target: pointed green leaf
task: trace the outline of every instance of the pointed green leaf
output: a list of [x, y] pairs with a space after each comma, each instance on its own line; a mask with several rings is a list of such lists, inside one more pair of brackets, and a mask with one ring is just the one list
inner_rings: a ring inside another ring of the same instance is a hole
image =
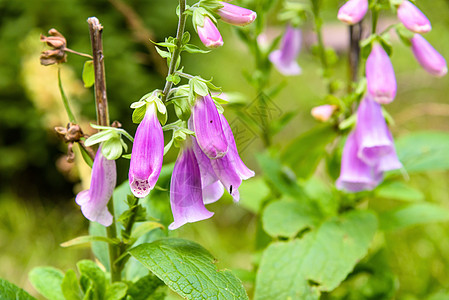
[[104, 299], [107, 300], [120, 300], [124, 298], [126, 296], [128, 287], [124, 282], [115, 282], [107, 288]]
[[80, 286], [79, 286], [77, 277], [74, 271], [70, 269], [66, 272], [66, 273], [63, 279], [61, 287], [64, 296], [66, 300], [82, 300], [83, 298], [83, 293], [81, 290]]
[[[77, 267], [81, 276], [80, 282], [83, 283], [83, 277], [87, 279], [92, 282], [92, 290], [91, 288], [93, 294], [97, 295], [98, 299], [103, 299], [105, 294], [106, 282], [105, 274], [93, 261], [89, 260], [82, 260], [77, 263]], [[88, 294], [89, 287], [86, 290], [86, 294]]]
[[63, 243], [61, 243], [61, 247], [68, 247], [76, 245], [85, 244], [90, 243], [94, 241], [100, 241], [112, 244], [118, 244], [119, 242], [103, 236], [94, 236], [88, 235], [86, 236], [81, 236], [68, 241]]
[[212, 255], [201, 246], [193, 242], [181, 239], [170, 238], [156, 241], [152, 243], [142, 244], [128, 252], [168, 285], [174, 291], [186, 299], [248, 299], [248, 298], [240, 280], [227, 270], [219, 271], [214, 264], [214, 259]]

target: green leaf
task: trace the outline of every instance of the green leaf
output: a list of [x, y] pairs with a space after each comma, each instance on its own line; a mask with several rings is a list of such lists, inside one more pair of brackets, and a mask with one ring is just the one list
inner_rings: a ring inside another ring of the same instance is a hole
[[93, 165], [93, 161], [88, 152], [78, 143], [79, 148], [82, 156], [87, 165], [91, 167], [91, 169]]
[[128, 293], [132, 298], [134, 300], [149, 300], [164, 299], [165, 297], [166, 290], [164, 282], [154, 275], [149, 273], [149, 275], [142, 277], [128, 288]]
[[119, 135], [117, 135], [103, 143], [101, 150], [103, 155], [109, 160], [117, 160], [122, 155], [123, 151], [123, 145], [121, 139]]
[[9, 300], [36, 300], [34, 297], [30, 296], [27, 292], [13, 284], [5, 280], [0, 278], [0, 299]]
[[63, 300], [65, 299], [63, 295], [61, 287], [64, 276], [63, 272], [55, 268], [51, 267], [38, 267], [31, 270], [29, 274], [29, 279], [34, 288], [38, 291], [41, 295], [50, 300]]
[[[91, 260], [82, 260], [77, 263], [77, 267], [81, 276], [80, 281], [83, 287], [83, 281], [86, 283], [90, 281], [92, 284], [92, 294], [97, 295], [97, 299], [103, 299], [105, 294], [106, 284], [106, 280], [104, 272]], [[90, 286], [90, 282], [89, 284], [84, 285], [85, 287]], [[85, 289], [87, 295], [89, 288]]]
[[290, 199], [284, 199], [284, 200], [272, 202], [265, 209], [262, 216], [263, 229], [272, 237], [293, 237], [298, 234], [301, 230], [312, 227], [316, 227], [319, 223], [322, 217], [320, 210], [309, 201], [305, 200], [297, 201], [293, 201]]
[[[92, 252], [93, 252], [95, 256], [105, 268], [108, 272], [110, 270], [109, 261], [108, 245], [106, 243], [98, 241], [93, 241], [91, 242]], [[92, 236], [102, 236], [106, 237], [106, 228], [102, 225], [96, 222], [90, 222], [89, 227], [89, 234]]]
[[377, 197], [404, 201], [408, 201], [413, 202], [424, 201], [425, 197], [423, 193], [419, 190], [409, 186], [402, 182], [396, 181], [388, 182], [382, 184], [377, 188], [375, 189], [375, 193]]
[[379, 215], [380, 228], [386, 231], [399, 229], [415, 225], [428, 223], [437, 222], [449, 221], [449, 211], [439, 205], [434, 204], [430, 203], [416, 203], [399, 208], [392, 211], [388, 211], [383, 213]]
[[94, 134], [87, 139], [86, 138], [85, 145], [87, 147], [89, 147], [94, 145], [108, 140], [118, 133], [114, 132], [116, 131], [108, 130], [103, 130]]
[[240, 199], [239, 205], [247, 209], [255, 214], [258, 214], [262, 207], [263, 202], [265, 198], [269, 195], [270, 191], [262, 177], [258, 176], [248, 181], [246, 181], [239, 187]]
[[164, 227], [161, 223], [152, 221], [148, 221], [141, 224], [135, 228], [134, 229], [131, 234], [132, 238], [138, 239], [139, 237], [148, 232], [157, 228], [164, 229]]
[[205, 96], [209, 94], [209, 91], [206, 83], [199, 79], [199, 78], [196, 77], [190, 80], [191, 87], [192, 86], [195, 93], [202, 96]]
[[70, 269], [66, 272], [61, 285], [62, 292], [66, 300], [79, 300], [83, 299], [83, 293], [81, 290], [80, 286], [79, 286], [77, 277], [74, 271]]
[[434, 170], [445, 170], [449, 169], [449, 133], [434, 131], [428, 131], [426, 132], [416, 132], [399, 138], [396, 142], [396, 147], [399, 159], [403, 164], [405, 168], [408, 172], [420, 172]]
[[205, 54], [210, 52], [210, 50], [204, 50], [195, 45], [191, 44], [187, 44], [183, 46], [183, 50], [187, 52], [192, 54], [199, 53]]
[[172, 238], [159, 240], [154, 242], [140, 245], [128, 252], [162, 280], [174, 291], [186, 299], [248, 299], [248, 298], [240, 280], [227, 270], [219, 271], [214, 264], [215, 260], [211, 254], [201, 246], [193, 242], [181, 239], [176, 239]]
[[92, 60], [88, 60], [90, 61], [86, 61], [84, 64], [82, 75], [82, 79], [84, 83], [84, 87], [88, 88], [92, 86], [95, 82], [95, 76], [93, 62]]
[[294, 139], [284, 150], [281, 155], [281, 161], [291, 167], [291, 168], [299, 178], [308, 178], [313, 174], [320, 161], [326, 153], [326, 146], [335, 138], [337, 134], [333, 127], [329, 125], [322, 126], [318, 126]]
[[133, 123], [138, 124], [140, 124], [142, 121], [145, 115], [147, 107], [148, 106], [144, 105], [139, 107], [138, 107], [133, 111], [132, 118]]
[[181, 41], [183, 45], [187, 44], [190, 40], [190, 33], [187, 31], [186, 30], [183, 34]]
[[127, 284], [123, 282], [115, 282], [109, 286], [106, 291], [104, 299], [107, 300], [120, 300], [124, 298], [126, 296], [128, 288]]
[[179, 75], [175, 73], [176, 74], [171, 74], [166, 77], [166, 81], [173, 82], [174, 85], [177, 85], [181, 80], [180, 76]]
[[155, 47], [156, 50], [161, 57], [164, 58], [170, 59], [171, 57], [171, 56], [170, 52], [162, 50], [158, 47]]
[[321, 291], [332, 291], [344, 280], [361, 258], [365, 256], [376, 231], [377, 225], [376, 217], [368, 211], [353, 211], [338, 218], [334, 218], [322, 224], [318, 229], [307, 234], [301, 239], [297, 239], [287, 242], [276, 242], [272, 244], [264, 251], [256, 280], [255, 300], [318, 299]]
[[76, 245], [85, 244], [90, 243], [94, 241], [99, 241], [108, 243], [113, 244], [117, 244], [120, 242], [117, 240], [113, 240], [109, 238], [102, 236], [94, 236], [89, 235], [85, 236], [81, 236], [68, 241], [60, 244], [61, 247], [68, 247]]

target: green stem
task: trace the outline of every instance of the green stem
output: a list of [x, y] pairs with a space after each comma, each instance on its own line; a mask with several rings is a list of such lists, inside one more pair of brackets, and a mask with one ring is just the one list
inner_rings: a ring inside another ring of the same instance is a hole
[[[121, 281], [121, 270], [118, 269], [116, 264], [115, 262], [116, 260], [119, 256], [119, 249], [117, 245], [108, 243], [109, 260], [111, 277], [111, 282]], [[110, 226], [106, 228], [107, 232], [107, 237], [111, 239], [115, 239], [117, 236], [117, 230], [115, 221], [115, 217], [114, 217], [114, 221]], [[114, 202], [112, 196], [108, 204], [108, 210], [114, 215]]]
[[330, 69], [325, 50], [324, 40], [322, 34], [322, 24], [323, 22], [320, 16], [320, 0], [312, 0], [312, 9], [314, 17], [315, 29], [317, 34], [319, 55], [323, 70], [323, 76], [327, 82], [327, 86], [329, 94], [333, 94], [335, 92], [331, 83], [330, 78]]
[[68, 116], [70, 122], [72, 123], [76, 123], [76, 120], [74, 115], [70, 108], [68, 100], [65, 93], [63, 89], [61, 78], [61, 69], [59, 66], [58, 71], [58, 83], [59, 89], [63, 102], [64, 106]]
[[[184, 14], [186, 7], [186, 0], [179, 0], [179, 4], [180, 8], [179, 13], [179, 18], [176, 38], [177, 40], [175, 49], [170, 63], [168, 72], [167, 77], [173, 74], [176, 70], [177, 63], [181, 52], [182, 41], [182, 37], [184, 32], [186, 20], [186, 15]], [[162, 96], [162, 102], [165, 102], [173, 83], [170, 81], [166, 81]]]
[[377, 26], [379, 14], [379, 12], [377, 8], [376, 3], [374, 3], [372, 11], [372, 34], [375, 34], [377, 30]]

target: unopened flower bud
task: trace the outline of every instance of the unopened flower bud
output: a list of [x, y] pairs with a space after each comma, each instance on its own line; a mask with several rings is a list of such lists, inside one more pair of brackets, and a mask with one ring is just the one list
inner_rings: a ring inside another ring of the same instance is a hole
[[242, 26], [247, 25], [251, 23], [255, 20], [257, 15], [254, 11], [224, 2], [220, 2], [223, 6], [222, 8], [218, 9], [217, 13], [221, 18], [221, 20], [227, 23], [234, 25]]
[[311, 114], [315, 119], [319, 121], [324, 122], [328, 121], [337, 108], [337, 106], [335, 105], [322, 105], [312, 108], [311, 113]]
[[380, 44], [375, 43], [369, 56], [366, 63], [366, 75], [368, 92], [373, 98], [377, 102], [381, 104], [387, 104], [393, 101], [395, 97], [397, 87], [395, 75], [393, 67], [388, 55]]
[[223, 41], [220, 33], [218, 29], [211, 19], [207, 17], [205, 17], [203, 26], [197, 26], [197, 32], [202, 42], [206, 47], [211, 48], [215, 48], [219, 47], [223, 45]]
[[351, 25], [355, 24], [359, 22], [363, 19], [366, 14], [368, 10], [368, 0], [349, 0], [339, 9], [338, 14], [338, 19], [343, 22]]
[[439, 77], [444, 76], [448, 70], [446, 62], [443, 56], [433, 48], [431, 44], [419, 34], [415, 34], [411, 40], [413, 53], [416, 59], [419, 63], [426, 71], [432, 75]]
[[397, 11], [397, 15], [399, 19], [407, 29], [417, 33], [425, 33], [431, 31], [431, 24], [427, 17], [412, 3], [408, 0], [404, 0], [399, 6]]

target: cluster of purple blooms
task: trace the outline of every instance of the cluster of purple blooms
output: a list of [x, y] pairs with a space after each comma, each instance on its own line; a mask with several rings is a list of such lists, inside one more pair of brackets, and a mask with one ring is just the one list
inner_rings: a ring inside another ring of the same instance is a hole
[[[358, 108], [356, 129], [349, 135], [343, 150], [340, 176], [337, 181], [337, 188], [352, 192], [374, 189], [382, 180], [384, 171], [399, 169], [402, 165], [397, 157], [393, 139], [382, 112], [381, 104], [387, 104], [393, 101], [396, 95], [397, 86], [393, 67], [388, 55], [379, 43], [375, 43], [366, 63], [367, 93]], [[431, 30], [431, 24], [424, 14], [408, 0], [404, 0], [398, 7], [397, 11], [398, 17], [405, 27], [414, 33], [411, 43], [413, 53], [418, 62], [426, 71], [435, 76], [443, 76], [448, 72], [445, 60], [420, 34]], [[362, 20], [368, 9], [368, 0], [350, 0], [341, 7], [338, 14], [338, 18], [345, 23], [354, 24]]]
[[[174, 221], [168, 228], [174, 230], [185, 224], [209, 218], [214, 214], [206, 209], [205, 204], [213, 203], [221, 198], [225, 188], [235, 201], [239, 201], [239, 187], [244, 180], [254, 176], [254, 172], [245, 166], [238, 153], [234, 137], [230, 127], [224, 116], [218, 112], [215, 102], [210, 95], [197, 97], [188, 125], [189, 129], [194, 132], [195, 136], [188, 135], [183, 143], [173, 171], [170, 188], [170, 200]], [[136, 132], [132, 149], [129, 173], [129, 181], [131, 192], [138, 198], [145, 198], [155, 186], [158, 180], [162, 167], [164, 152], [164, 141], [163, 130], [157, 116], [158, 108], [154, 101], [146, 104], [146, 110], [145, 115]], [[114, 160], [108, 160], [103, 155], [100, 147], [97, 152], [92, 169], [91, 189], [80, 192], [75, 198], [86, 218], [109, 227], [113, 222], [113, 217], [107, 208], [107, 204], [113, 193], [116, 183], [116, 164]], [[256, 17], [256, 12], [221, 1], [222, 7], [218, 9], [217, 13], [223, 21], [235, 25], [246, 25], [254, 21]], [[197, 32], [204, 45], [211, 48], [221, 46], [223, 41], [217, 28], [209, 17], [204, 16], [204, 24], [196, 26]]]

